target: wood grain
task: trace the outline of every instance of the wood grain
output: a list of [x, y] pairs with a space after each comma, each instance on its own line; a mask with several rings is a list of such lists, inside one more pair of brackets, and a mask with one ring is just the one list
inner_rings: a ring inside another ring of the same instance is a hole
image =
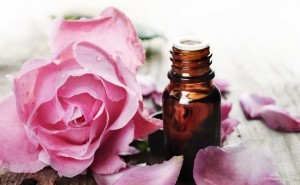
[[33, 174], [19, 173], [21, 174], [11, 173], [4, 173], [6, 174], [0, 176], [0, 184], [3, 185], [96, 185], [96, 183], [93, 178], [90, 172], [86, 175], [79, 175], [73, 178], [59, 177], [57, 173], [52, 168], [48, 167], [38, 172]]

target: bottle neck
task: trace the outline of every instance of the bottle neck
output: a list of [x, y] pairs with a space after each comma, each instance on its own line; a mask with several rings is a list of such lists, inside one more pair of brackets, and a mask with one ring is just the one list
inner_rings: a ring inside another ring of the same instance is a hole
[[191, 51], [181, 50], [174, 47], [170, 50], [172, 64], [171, 69], [168, 74], [168, 78], [174, 83], [178, 83], [191, 84], [196, 83], [201, 84], [205, 86], [212, 84], [212, 80], [215, 76], [213, 71], [211, 70], [210, 66], [212, 62], [211, 58], [213, 54], [210, 54], [209, 46], [205, 48], [200, 50], [195, 50]]
[[203, 82], [197, 82], [183, 83], [170, 80], [169, 88], [173, 89], [177, 89], [182, 91], [195, 91], [195, 89], [198, 93], [202, 92], [203, 93], [207, 93], [213, 90], [215, 87], [212, 80], [207, 81]]

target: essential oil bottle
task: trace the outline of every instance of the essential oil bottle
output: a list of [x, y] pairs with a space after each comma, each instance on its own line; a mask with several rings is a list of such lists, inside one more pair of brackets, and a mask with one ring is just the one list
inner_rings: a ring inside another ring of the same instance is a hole
[[220, 146], [221, 142], [220, 137], [220, 128], [221, 118], [220, 101], [221, 99], [219, 91], [212, 81], [215, 75], [210, 66], [212, 62], [211, 58], [210, 47], [208, 43], [201, 39], [196, 37], [180, 38], [173, 43], [172, 51], [170, 51], [172, 64], [171, 69], [168, 74], [170, 82], [165, 89], [163, 96], [163, 118], [165, 137], [166, 141], [167, 159], [173, 156], [184, 155], [184, 160], [183, 165], [180, 173], [179, 180], [183, 182], [193, 183], [193, 168], [195, 156], [199, 150], [209, 146]]

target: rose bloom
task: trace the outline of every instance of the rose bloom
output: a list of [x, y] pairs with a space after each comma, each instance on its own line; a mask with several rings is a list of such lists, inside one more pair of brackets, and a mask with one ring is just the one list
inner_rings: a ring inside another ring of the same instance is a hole
[[0, 128], [2, 133], [0, 137], [1, 146], [0, 157], [0, 166], [15, 172], [35, 172], [48, 165], [58, 171], [59, 175], [71, 177], [84, 172], [89, 166], [96, 174], [110, 174], [118, 171], [127, 165], [118, 155], [122, 152], [126, 152], [130, 150], [129, 144], [135, 139], [146, 135], [161, 127], [161, 121], [148, 118], [142, 107], [142, 97], [140, 88], [136, 80], [135, 75], [138, 67], [144, 63], [144, 51], [131, 22], [124, 14], [113, 8], [108, 8], [99, 16], [92, 19], [82, 19], [75, 21], [66, 21], [62, 19], [55, 20], [54, 27], [50, 35], [50, 46], [54, 54], [48, 60], [38, 59], [32, 59], [26, 62], [13, 80], [14, 92], [3, 99], [0, 104], [0, 111], [2, 115], [0, 119]]

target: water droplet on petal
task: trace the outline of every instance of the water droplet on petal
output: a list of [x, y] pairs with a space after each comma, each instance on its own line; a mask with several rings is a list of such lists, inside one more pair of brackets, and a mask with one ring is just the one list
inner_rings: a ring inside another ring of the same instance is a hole
[[97, 56], [96, 59], [98, 62], [101, 62], [103, 58], [102, 56]]

